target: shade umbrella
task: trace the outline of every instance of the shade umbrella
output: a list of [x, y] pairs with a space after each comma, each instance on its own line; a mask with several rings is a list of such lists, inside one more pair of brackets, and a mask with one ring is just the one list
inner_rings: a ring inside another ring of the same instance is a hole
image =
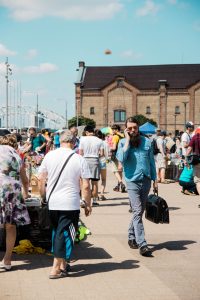
[[101, 132], [106, 135], [108, 134], [112, 134], [112, 130], [111, 127], [105, 127], [101, 129]]
[[148, 122], [146, 122], [146, 123], [140, 126], [139, 129], [140, 132], [146, 134], [155, 134], [156, 132], [156, 127], [150, 123]]

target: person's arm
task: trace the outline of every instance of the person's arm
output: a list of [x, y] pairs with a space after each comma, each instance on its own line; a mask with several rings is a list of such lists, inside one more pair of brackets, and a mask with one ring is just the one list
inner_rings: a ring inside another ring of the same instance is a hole
[[101, 146], [99, 152], [99, 157], [103, 157], [105, 155], [104, 151], [104, 147], [103, 142], [102, 140]]
[[153, 188], [154, 192], [156, 192], [157, 194], [158, 190], [157, 176], [156, 171], [155, 161], [154, 157], [152, 144], [151, 143], [151, 147], [149, 151], [149, 156], [150, 166], [150, 170], [151, 180], [153, 180]]
[[91, 195], [90, 184], [90, 180], [88, 179], [82, 179], [82, 196], [85, 202], [85, 215], [88, 216], [90, 215], [92, 211], [91, 202]]
[[117, 154], [116, 156], [118, 160], [122, 163], [127, 159], [130, 147], [130, 137], [127, 127], [124, 131], [125, 139], [125, 143], [123, 144], [122, 142], [123, 140], [120, 141], [118, 145], [118, 149]]
[[40, 151], [44, 148], [46, 147], [46, 142], [45, 142], [39, 147]]
[[29, 183], [28, 179], [26, 175], [26, 171], [25, 170], [24, 165], [22, 165], [20, 171], [20, 177], [22, 184], [22, 188], [23, 186], [22, 192], [24, 199], [28, 198]]
[[38, 179], [38, 183], [39, 191], [40, 195], [43, 200], [46, 199], [46, 184], [47, 176], [47, 172], [43, 172], [39, 174]]
[[84, 154], [83, 149], [79, 149], [79, 153], [82, 157]]
[[184, 133], [182, 136], [182, 147], [184, 148], [188, 148], [190, 143], [191, 139], [188, 133]]

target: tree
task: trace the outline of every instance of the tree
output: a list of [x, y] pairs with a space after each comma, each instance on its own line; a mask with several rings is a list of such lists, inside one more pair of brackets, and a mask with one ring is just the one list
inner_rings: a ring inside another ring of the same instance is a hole
[[[79, 116], [78, 119], [78, 126], [85, 125], [90, 125], [94, 127], [94, 128], [96, 127], [96, 123], [93, 119], [87, 118], [83, 116]], [[68, 121], [69, 128], [71, 126], [77, 126], [77, 117], [74, 117], [72, 118], [69, 120]]]
[[157, 127], [157, 125], [156, 121], [155, 121], [152, 119], [150, 119], [141, 114], [139, 115], [135, 115], [134, 118], [136, 118], [139, 124], [139, 126], [143, 125], [144, 123], [148, 122]]

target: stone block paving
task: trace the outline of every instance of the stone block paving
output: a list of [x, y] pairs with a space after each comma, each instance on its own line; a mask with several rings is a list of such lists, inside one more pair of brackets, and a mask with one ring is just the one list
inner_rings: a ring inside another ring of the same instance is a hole
[[[130, 218], [128, 197], [127, 193], [120, 193], [111, 191], [116, 182], [113, 175], [108, 167], [108, 177], [106, 201], [101, 201], [99, 207], [95, 207], [91, 216], [87, 218], [81, 213], [82, 220], [92, 233], [86, 240], [76, 245], [71, 265], [73, 270], [67, 278], [49, 281], [48, 277], [53, 258], [48, 255], [14, 255], [13, 270], [9, 272], [0, 271], [0, 299], [27, 300], [37, 299], [41, 300], [88, 299], [105, 299], [164, 300], [200, 300], [200, 288], [199, 284], [200, 276], [200, 210], [197, 206], [200, 202], [200, 196], [188, 196], [181, 194], [178, 183], [172, 183], [168, 185], [159, 184], [159, 194], [166, 199], [170, 208], [170, 224], [154, 224], [144, 219], [146, 238], [153, 251], [153, 257], [147, 258], [140, 256], [138, 250], [130, 249], [127, 244], [127, 230]], [[4, 254], [0, 252], [0, 259]]]

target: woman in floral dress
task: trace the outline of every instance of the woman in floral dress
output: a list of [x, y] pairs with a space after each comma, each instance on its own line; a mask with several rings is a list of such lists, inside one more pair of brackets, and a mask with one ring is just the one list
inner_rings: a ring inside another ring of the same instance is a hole
[[[11, 270], [11, 261], [12, 251], [15, 244], [16, 236], [16, 225], [26, 225], [30, 223], [30, 220], [26, 206], [23, 199], [28, 197], [28, 182], [23, 164], [21, 159], [15, 149], [17, 149], [17, 143], [16, 136], [12, 134], [0, 137], [0, 225], [5, 226], [6, 232], [6, 251], [3, 259], [0, 264], [0, 268], [7, 270]], [[22, 193], [22, 185], [23, 187], [23, 196]]]

